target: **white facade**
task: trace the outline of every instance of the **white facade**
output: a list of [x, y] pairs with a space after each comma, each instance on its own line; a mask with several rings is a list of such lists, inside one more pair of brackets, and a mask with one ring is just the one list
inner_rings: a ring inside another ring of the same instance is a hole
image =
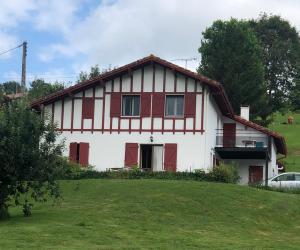
[[[104, 82], [87, 87], [73, 94], [66, 95], [44, 104], [44, 112], [56, 125], [61, 134], [61, 139], [65, 139], [66, 148], [64, 152], [64, 156], [69, 156], [71, 143], [88, 143], [88, 163], [101, 172], [113, 168], [121, 168], [125, 166], [126, 143], [134, 143], [138, 145], [137, 165], [141, 165], [141, 145], [158, 145], [155, 151], [162, 156], [161, 163], [157, 154], [154, 163], [164, 165], [164, 150], [166, 144], [177, 144], [176, 163], [176, 171], [192, 171], [196, 169], [211, 170], [217, 157], [222, 161], [214, 149], [218, 146], [217, 135], [223, 128], [223, 123], [236, 123], [236, 129], [241, 134], [250, 132], [254, 135], [267, 138], [266, 134], [257, 131], [224, 116], [220, 110], [208, 86], [199, 80], [158, 64], [149, 64], [117, 75]], [[195, 114], [191, 116], [166, 117], [165, 113], [162, 117], [154, 117], [152, 113], [156, 104], [154, 97], [154, 93], [162, 93], [166, 95], [183, 95], [186, 99], [189, 93], [195, 93]], [[112, 116], [110, 111], [113, 93], [118, 93], [122, 95], [140, 95], [144, 93], [149, 93], [151, 99], [150, 116], [138, 116], [134, 117]], [[240, 167], [241, 183], [248, 183], [249, 177], [248, 167], [252, 165], [265, 167], [266, 161], [261, 159], [244, 160], [236, 159]], [[83, 119], [83, 98], [91, 97], [94, 104], [93, 115], [91, 119]], [[271, 157], [268, 165], [270, 177], [277, 174], [276, 161], [276, 148], [272, 139], [271, 146]], [[225, 163], [231, 160], [226, 158]], [[151, 169], [156, 170], [156, 166]]]

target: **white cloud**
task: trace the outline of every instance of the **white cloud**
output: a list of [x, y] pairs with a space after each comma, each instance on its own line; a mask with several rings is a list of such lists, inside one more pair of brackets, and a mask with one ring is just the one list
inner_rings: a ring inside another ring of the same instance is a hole
[[70, 29], [73, 25], [76, 19], [76, 12], [79, 8], [79, 7], [83, 0], [75, 0], [77, 1], [69, 0], [44, 0], [42, 1], [36, 1], [36, 14], [33, 19], [34, 27], [39, 30], [43, 31], [54, 32], [61, 32], [65, 34], [71, 31]]
[[[295, 0], [282, 1], [278, 0], [267, 0], [263, 1], [257, 0], [213, 0], [209, 1], [189, 0], [184, 1], [176, 0], [155, 0], [149, 1], [133, 0], [113, 1], [104, 1], [83, 19], [76, 22], [67, 22], [67, 27], [63, 29], [66, 43], [51, 45], [45, 49], [47, 53], [41, 53], [40, 58], [47, 61], [52, 59], [57, 55], [69, 56], [84, 55], [88, 58], [86, 62], [91, 65], [96, 63], [106, 68], [109, 64], [120, 65], [153, 53], [170, 60], [174, 59], [198, 56], [197, 48], [200, 46], [201, 34], [215, 19], [227, 19], [231, 17], [242, 18], [257, 18], [261, 12], [279, 14], [290, 21], [299, 28], [300, 24], [300, 18], [297, 12], [300, 8], [300, 2]], [[189, 68], [194, 68], [198, 62], [189, 63]], [[74, 14], [72, 7], [70, 13]]]
[[[242, 18], [257, 18], [261, 12], [279, 14], [292, 22], [292, 24], [300, 28], [300, 17], [298, 13], [300, 2], [296, 0], [288, 0], [284, 1], [278, 0], [212, 0], [208, 1], [202, 0], [154, 0], [150, 1], [142, 0], [122, 0], [117, 1], [107, 0], [102, 1], [87, 13], [80, 13], [85, 5], [89, 4], [92, 0], [42, 0], [11, 0], [9, 1], [0, 1], [0, 49], [6, 49], [17, 43], [17, 36], [10, 29], [17, 26], [26, 21], [33, 24], [33, 28], [39, 31], [57, 33], [63, 38], [64, 42], [46, 45], [39, 52], [40, 61], [48, 62], [63, 56], [74, 58], [74, 66], [82, 64], [82, 58], [86, 59], [84, 65], [98, 64], [102, 67], [121, 65], [153, 53], [169, 60], [180, 58], [185, 58], [198, 56], [197, 48], [200, 46], [201, 34], [215, 19], [227, 19], [231, 17]], [[191, 62], [188, 67], [195, 68], [198, 62]], [[175, 62], [184, 65], [184, 62], [177, 61]]]
[[[0, 53], [8, 50], [12, 48], [12, 46], [18, 45], [17, 44], [17, 37], [15, 36], [10, 35], [6, 33], [0, 31]], [[10, 58], [12, 52], [7, 52], [9, 53], [2, 54], [0, 58], [0, 60], [1, 60], [5, 59]]]
[[11, 0], [7, 1], [0, 1], [0, 26], [2, 29], [4, 28], [17, 26], [20, 21], [26, 20], [30, 17], [29, 12], [35, 9], [35, 4], [33, 0]]

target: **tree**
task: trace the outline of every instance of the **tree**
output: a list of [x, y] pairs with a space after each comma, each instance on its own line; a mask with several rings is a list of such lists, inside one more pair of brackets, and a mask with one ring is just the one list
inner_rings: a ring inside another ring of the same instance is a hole
[[20, 83], [19, 83], [15, 81], [7, 81], [9, 82], [5, 82], [0, 85], [1, 92], [5, 94], [13, 94], [21, 92], [21, 87]]
[[201, 54], [201, 64], [198, 71], [206, 76], [214, 79], [222, 83], [231, 102], [235, 112], [239, 114], [240, 105], [251, 105], [251, 118], [256, 117], [260, 115], [261, 108], [264, 104], [265, 91], [264, 80], [264, 72], [263, 65], [261, 61], [261, 50], [258, 42], [247, 21], [239, 21], [233, 18], [229, 21], [223, 21], [219, 20], [214, 22], [212, 26], [206, 29], [203, 33], [203, 37], [199, 51]]
[[98, 64], [94, 65], [96, 66], [91, 66], [90, 71], [89, 73], [84, 71], [81, 71], [78, 78], [78, 82], [83, 82], [89, 80], [98, 76], [101, 75], [102, 72], [101, 71]]
[[0, 218], [8, 216], [8, 207], [13, 201], [15, 205], [23, 205], [23, 209], [24, 215], [30, 215], [30, 200], [43, 201], [49, 195], [56, 197], [59, 196], [58, 184], [55, 180], [57, 174], [62, 165], [62, 158], [60, 157], [63, 147], [63, 143], [56, 143], [57, 133], [52, 125], [44, 121], [38, 113], [30, 109], [22, 99], [18, 101], [13, 101], [8, 104], [2, 104], [0, 111], [0, 183]]
[[297, 74], [295, 78], [295, 83], [293, 87], [292, 88], [290, 96], [290, 105], [289, 105], [291, 110], [294, 111], [300, 111], [300, 63], [298, 66]]
[[267, 104], [265, 107], [264, 118], [275, 111], [279, 111], [287, 106], [289, 102], [290, 95], [293, 94], [291, 90], [296, 86], [296, 77], [299, 72], [299, 66], [298, 68], [300, 57], [300, 41], [299, 36], [296, 30], [288, 21], [283, 19], [279, 16], [273, 15], [268, 16], [266, 13], [262, 14], [258, 20], [252, 20], [248, 22], [254, 31], [259, 41], [262, 48], [262, 59], [265, 71], [265, 80], [267, 91]]
[[28, 93], [28, 99], [31, 101], [39, 98], [50, 94], [58, 91], [64, 89], [64, 85], [60, 83], [57, 82], [53, 84], [49, 83], [47, 83], [42, 79], [37, 79], [33, 81], [32, 80]]

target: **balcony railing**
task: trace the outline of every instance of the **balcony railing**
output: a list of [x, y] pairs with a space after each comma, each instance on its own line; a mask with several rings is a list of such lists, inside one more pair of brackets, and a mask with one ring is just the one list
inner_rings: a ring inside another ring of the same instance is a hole
[[225, 134], [223, 130], [217, 130], [216, 145], [216, 147], [229, 147], [227, 148], [234, 147], [241, 147], [246, 148], [244, 147], [255, 148], [266, 148], [268, 144], [267, 143], [267, 137], [265, 136], [261, 136], [256, 133], [245, 131], [244, 130], [240, 131], [236, 131], [235, 133], [231, 133], [225, 132]]

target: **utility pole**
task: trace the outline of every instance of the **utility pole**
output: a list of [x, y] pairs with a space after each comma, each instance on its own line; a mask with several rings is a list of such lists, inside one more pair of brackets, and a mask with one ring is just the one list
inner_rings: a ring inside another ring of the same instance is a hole
[[22, 68], [21, 85], [21, 92], [24, 93], [26, 88], [26, 64], [27, 48], [27, 43], [25, 40], [22, 44], [23, 48], [22, 53]]

